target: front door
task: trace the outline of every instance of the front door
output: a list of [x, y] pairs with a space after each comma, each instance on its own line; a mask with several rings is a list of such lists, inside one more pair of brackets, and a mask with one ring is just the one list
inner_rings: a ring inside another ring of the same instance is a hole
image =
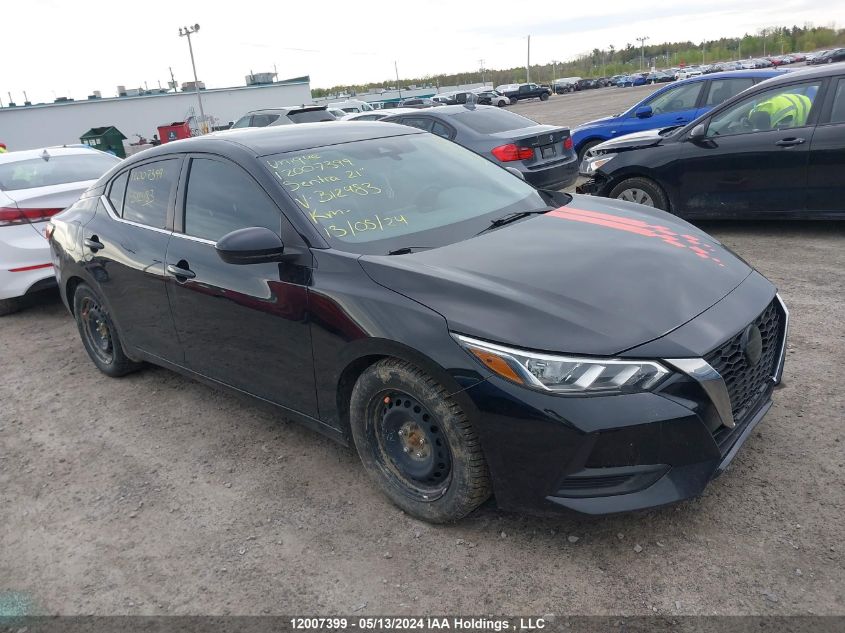
[[236, 265], [223, 262], [216, 253], [215, 242], [224, 235], [238, 229], [255, 226], [266, 227], [280, 234], [290, 244], [294, 231], [275, 203], [247, 172], [230, 161], [209, 157], [191, 157], [183, 196], [177, 206], [177, 224], [183, 230], [175, 231], [167, 249], [168, 293], [175, 326], [188, 368], [204, 376], [296, 411], [316, 417], [317, 411], [310, 331], [308, 323], [308, 283], [311, 269], [298, 263], [268, 263]]
[[684, 143], [677, 161], [679, 192], [675, 210], [685, 216], [773, 215], [800, 212], [804, 210], [809, 150], [813, 135], [814, 101], [820, 87], [820, 81], [781, 86], [754, 94], [730, 107], [719, 110], [706, 123], [706, 137], [698, 141]]
[[642, 104], [651, 108], [651, 115], [641, 118], [636, 115], [636, 110], [628, 115], [618, 131], [614, 136], [622, 135], [644, 130], [655, 129], [683, 125], [693, 120], [698, 113], [697, 104], [704, 85], [704, 81], [697, 81], [671, 87], [657, 94]]

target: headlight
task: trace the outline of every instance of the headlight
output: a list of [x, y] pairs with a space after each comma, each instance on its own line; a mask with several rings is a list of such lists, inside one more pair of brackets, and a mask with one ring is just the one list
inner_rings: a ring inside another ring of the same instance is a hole
[[457, 334], [452, 334], [456, 341], [483, 364], [498, 375], [510, 381], [531, 388], [563, 395], [626, 393], [649, 391], [659, 384], [671, 372], [655, 361], [636, 361], [574, 357], [543, 354], [494, 344]]
[[588, 175], [592, 175], [601, 167], [614, 158], [615, 158], [616, 154], [604, 154], [593, 157], [586, 157], [582, 162], [579, 170], [581, 174]]

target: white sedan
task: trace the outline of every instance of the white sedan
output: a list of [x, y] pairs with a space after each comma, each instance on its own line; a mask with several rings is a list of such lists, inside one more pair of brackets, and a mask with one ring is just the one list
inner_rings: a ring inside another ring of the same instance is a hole
[[403, 113], [418, 112], [420, 109], [407, 107], [405, 108], [399, 107], [395, 108], [381, 109], [376, 111], [372, 111], [349, 114], [343, 117], [343, 120], [348, 121], [373, 121], [397, 114]]
[[0, 316], [14, 312], [20, 308], [20, 296], [55, 285], [55, 278], [48, 244], [43, 231], [50, 217], [70, 206], [79, 198], [80, 194], [120, 160], [113, 155], [83, 147], [57, 147], [37, 150], [16, 151], [0, 154]]

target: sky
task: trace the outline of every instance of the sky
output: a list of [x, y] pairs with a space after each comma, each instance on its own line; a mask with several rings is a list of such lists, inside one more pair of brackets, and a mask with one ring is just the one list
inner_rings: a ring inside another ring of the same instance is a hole
[[438, 0], [384, 3], [368, 0], [249, 1], [243, 4], [210, 0], [199, 2], [152, 0], [131, 3], [112, 0], [4, 0], [0, 36], [4, 51], [0, 64], [0, 101], [6, 105], [9, 91], [16, 102], [22, 104], [24, 90], [31, 102], [52, 101], [57, 97], [83, 99], [96, 89], [105, 97], [116, 96], [116, 85], [153, 88], [170, 80], [170, 67], [179, 82], [193, 80], [187, 39], [178, 35], [179, 27], [200, 23], [200, 32], [192, 36], [198, 76], [210, 88], [244, 85], [244, 77], [251, 72], [273, 72], [274, 65], [280, 79], [310, 74], [312, 88], [386, 80], [394, 76], [394, 60], [401, 78], [477, 70], [482, 62], [486, 68], [508, 68], [526, 64], [526, 36], [531, 34], [531, 62], [540, 63], [570, 59], [595, 48], [624, 47], [643, 35], [652, 43], [734, 37], [770, 26], [812, 23], [821, 26], [845, 24], [845, 0], [777, 0], [688, 0], [681, 2], [614, 0], [575, 3], [562, 0]]

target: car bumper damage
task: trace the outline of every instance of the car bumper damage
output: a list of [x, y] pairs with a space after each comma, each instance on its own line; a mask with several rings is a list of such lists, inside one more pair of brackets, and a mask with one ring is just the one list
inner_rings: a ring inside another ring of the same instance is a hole
[[[497, 504], [504, 509], [550, 514], [565, 509], [596, 515], [638, 510], [669, 504], [700, 495], [709, 482], [725, 471], [772, 405], [772, 392], [781, 379], [788, 326], [788, 311], [778, 295], [763, 312], [737, 334], [699, 359], [659, 359], [677, 372], [654, 392], [588, 397], [562, 397], [528, 390], [494, 376], [466, 390], [480, 416], [479, 430], [490, 470]], [[748, 360], [745, 346], [748, 331], [762, 333]]]

